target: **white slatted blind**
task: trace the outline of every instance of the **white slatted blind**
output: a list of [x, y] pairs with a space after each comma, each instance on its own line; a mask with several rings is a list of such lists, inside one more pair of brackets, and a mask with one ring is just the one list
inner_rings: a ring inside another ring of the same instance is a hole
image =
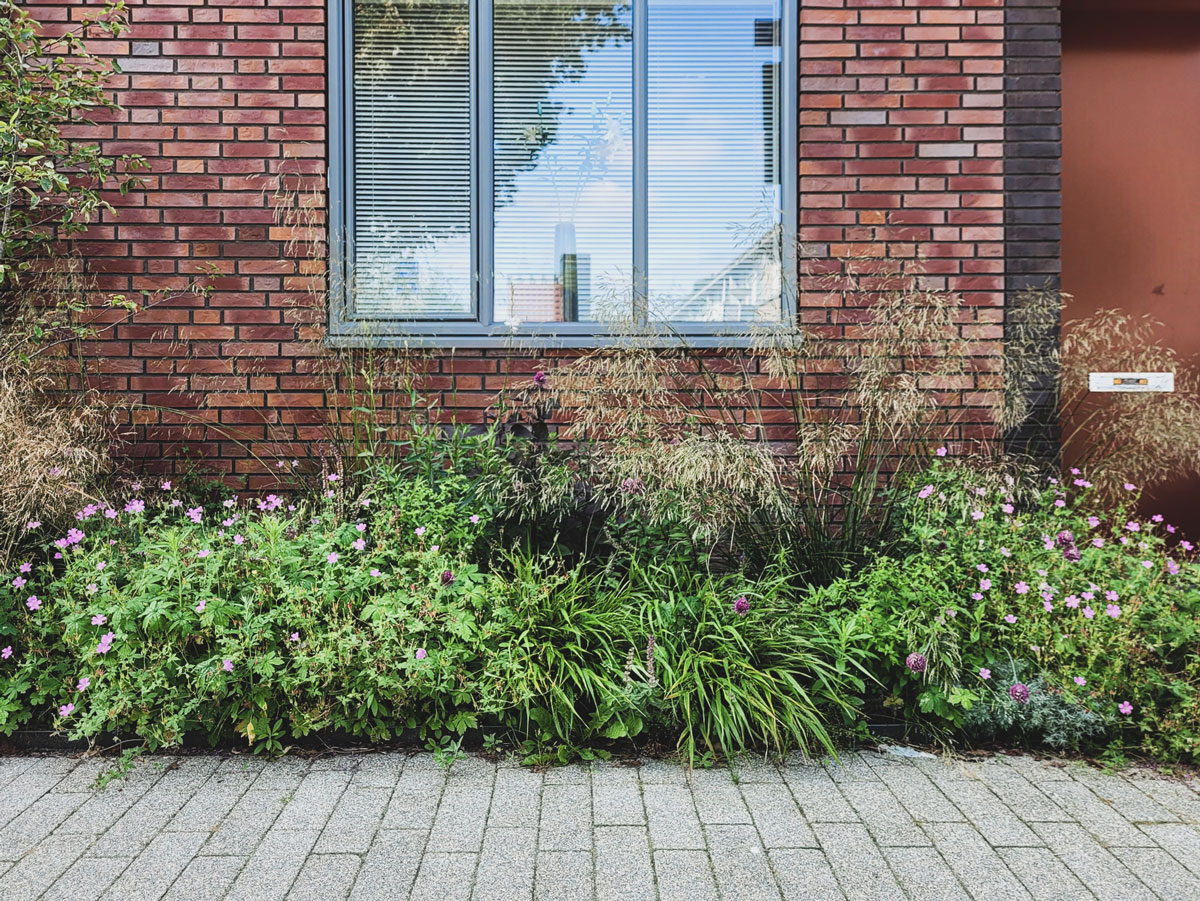
[[599, 315], [608, 294], [628, 301], [632, 263], [632, 78], [631, 13], [626, 6], [576, 0], [495, 0], [493, 17], [494, 125], [494, 283], [496, 320], [529, 323], [587, 321]]
[[353, 50], [353, 229], [354, 257], [349, 278], [356, 316], [364, 317], [422, 319], [474, 319], [471, 243], [471, 134], [469, 0], [370, 0], [355, 5]]
[[781, 311], [780, 223], [782, 202], [778, 169], [779, 4], [773, 0], [648, 0], [648, 286], [650, 314], [655, 320], [690, 322], [747, 322], [779, 318]]

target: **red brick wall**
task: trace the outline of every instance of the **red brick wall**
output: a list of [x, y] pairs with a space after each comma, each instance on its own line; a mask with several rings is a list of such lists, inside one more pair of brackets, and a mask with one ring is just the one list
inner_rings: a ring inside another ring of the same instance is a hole
[[[124, 72], [112, 84], [123, 111], [80, 135], [99, 141], [107, 153], [139, 153], [150, 161], [146, 190], [113, 200], [120, 214], [103, 216], [80, 244], [102, 291], [131, 294], [168, 289], [176, 292], [85, 348], [102, 387], [131, 400], [130, 420], [137, 428], [134, 452], [149, 468], [170, 469], [185, 451], [230, 476], [263, 476], [276, 456], [306, 456], [320, 439], [327, 403], [313, 350], [321, 335], [321, 318], [306, 293], [320, 274], [277, 221], [270, 196], [274, 178], [284, 171], [306, 176], [319, 192], [325, 155], [326, 121], [323, 0], [130, 0], [131, 29], [122, 39], [93, 45], [119, 59]], [[988, 405], [996, 399], [1004, 293], [1004, 0], [801, 0], [800, 233], [808, 259], [800, 304], [803, 322], [851, 337], [864, 309], [829, 291], [821, 277], [852, 256], [919, 264], [931, 283], [963, 293], [963, 333], [986, 339], [973, 374], [947, 386], [944, 401], [964, 440], [990, 434]], [[435, 361], [428, 385], [437, 399], [476, 419], [504, 378], [502, 355], [462, 351]], [[98, 10], [93, 4], [52, 0], [29, 4], [51, 30]], [[210, 266], [218, 273], [207, 296], [184, 291]]]

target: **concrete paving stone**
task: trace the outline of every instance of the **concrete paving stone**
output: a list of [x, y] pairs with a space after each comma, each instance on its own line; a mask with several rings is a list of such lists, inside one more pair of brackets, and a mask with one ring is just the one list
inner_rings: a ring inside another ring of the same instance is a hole
[[768, 852], [774, 874], [785, 901], [828, 901], [845, 897], [823, 852], [812, 849], [773, 849]]
[[50, 754], [42, 756], [30, 758], [30, 764], [26, 772], [64, 777], [70, 773], [79, 763], [82, 758], [76, 755], [60, 754]]
[[272, 828], [263, 838], [240, 872], [227, 895], [227, 901], [283, 901], [303, 867], [319, 835], [318, 829], [284, 830]]
[[780, 783], [782, 779], [777, 763], [772, 759], [765, 758], [760, 755], [744, 755], [737, 760], [735, 767], [738, 784], [757, 783]]
[[1129, 779], [1130, 783], [1177, 816], [1181, 822], [1200, 826], [1200, 795], [1184, 784], [1173, 780], [1144, 776], [1136, 776]]
[[231, 856], [199, 856], [192, 859], [164, 896], [163, 901], [219, 901], [224, 898], [228, 890], [247, 861], [247, 857]]
[[729, 771], [725, 769], [695, 770], [692, 776], [692, 795], [700, 821], [704, 824], [717, 825], [747, 825], [752, 823], [752, 818], [737, 785], [733, 780]]
[[419, 868], [426, 837], [424, 832], [409, 829], [397, 830], [380, 830], [363, 861], [350, 895], [351, 901], [389, 901], [406, 897]]
[[1057, 856], [1047, 848], [999, 848], [996, 852], [1036, 901], [1089, 901], [1094, 897]]
[[785, 781], [808, 823], [829, 822], [842, 822], [853, 823], [859, 821], [858, 815], [844, 798], [833, 779], [821, 768], [806, 766], [798, 767], [788, 766], [782, 770]]
[[713, 825], [704, 827], [714, 874], [723, 898], [745, 899], [749, 901], [778, 901], [781, 895], [771, 871], [766, 851], [756, 829], [748, 825]]
[[978, 778], [978, 762], [955, 757], [936, 757], [932, 758], [915, 758], [911, 760], [911, 765], [927, 775], [937, 784], [951, 780], [963, 780], [972, 781]]
[[905, 809], [882, 782], [850, 781], [840, 785], [842, 794], [859, 815], [860, 820], [867, 826], [876, 842], [882, 846], [926, 846], [930, 844], [929, 839]]
[[348, 897], [361, 863], [361, 858], [355, 854], [328, 854], [314, 853], [309, 856], [287, 895], [287, 901], [343, 901]]
[[316, 758], [310, 762], [309, 773], [340, 773], [351, 777], [361, 762], [362, 754], [333, 753], [323, 757]]
[[77, 835], [50, 835], [36, 845], [0, 876], [0, 901], [23, 901], [37, 897], [49, 887], [82, 856], [88, 842]]
[[481, 850], [491, 797], [491, 784], [472, 781], [461, 782], [447, 782], [442, 795], [428, 840], [427, 852], [468, 852], [477, 853]]
[[534, 895], [535, 901], [577, 901], [582, 898], [594, 898], [594, 886], [593, 859], [590, 851], [542, 851], [538, 852], [535, 876]]
[[1028, 892], [997, 853], [972, 826], [967, 824], [945, 823], [930, 823], [923, 827], [933, 839], [936, 848], [970, 895], [977, 901], [1006, 901], [1029, 897]]
[[684, 786], [652, 783], [643, 785], [643, 801], [647, 816], [651, 844], [654, 850], [705, 850], [705, 843], [690, 791]]
[[125, 812], [150, 790], [154, 783], [148, 780], [141, 780], [126, 784], [124, 780], [111, 783], [102, 790], [91, 795], [89, 799], [56, 828], [55, 834], [99, 835], [107, 830], [123, 816]]
[[229, 778], [215, 774], [192, 795], [180, 810], [164, 827], [168, 831], [212, 832], [228, 814], [251, 784], [253, 780]]
[[1040, 787], [1031, 782], [1023, 775], [1021, 770], [1003, 761], [1003, 758], [996, 758], [980, 766], [981, 778], [1016, 816], [1025, 822], [1062, 822], [1071, 820], [1070, 815], [1051, 799], [1042, 788], [1046, 785], [1058, 784], [1054, 782], [1045, 783]]
[[260, 776], [269, 763], [273, 766], [278, 761], [269, 761], [262, 757], [249, 754], [237, 753], [221, 758], [214, 772], [214, 776], [243, 778], [252, 783]]
[[161, 781], [156, 784], [135, 803], [105, 832], [99, 837], [89, 851], [89, 856], [137, 856], [190, 799], [191, 795], [164, 788]]
[[452, 901], [470, 898], [479, 854], [469, 853], [425, 853], [415, 883], [408, 901]]
[[815, 836], [787, 787], [780, 783], [763, 782], [744, 782], [738, 785], [765, 847], [769, 848], [817, 848], [818, 844]]
[[394, 789], [381, 829], [410, 828], [429, 830], [432, 826], [439, 802], [446, 783], [446, 775], [444, 769], [430, 770], [413, 766], [411, 758], [406, 764]]
[[167, 891], [189, 864], [206, 837], [203, 833], [165, 832], [155, 836], [142, 852], [122, 873], [102, 897], [103, 901], [158, 901]]
[[1145, 824], [1140, 827], [1157, 845], [1167, 851], [1194, 874], [1200, 876], [1200, 828], [1187, 824]]
[[639, 826], [601, 826], [594, 831], [596, 897], [601, 901], [653, 901], [656, 896], [652, 859], [647, 829]]
[[207, 755], [198, 755], [177, 758], [164, 764], [159, 782], [165, 787], [176, 792], [194, 792], [208, 780], [216, 769], [219, 762], [218, 757]]
[[644, 825], [646, 821], [641, 796], [641, 790], [637, 769], [622, 767], [598, 767], [592, 774], [592, 791], [593, 823], [598, 826], [619, 825]]
[[1020, 753], [1019, 755], [997, 755], [997, 759], [1020, 772], [1026, 779], [1035, 784], [1056, 781], [1068, 781], [1072, 779], [1069, 769], [1076, 764], [1071, 761], [1055, 758], [1041, 759]]
[[558, 767], [552, 767], [545, 772], [544, 777], [546, 784], [567, 784], [584, 785], [590, 783], [591, 771], [591, 763], [582, 763]]
[[1190, 872], [1165, 850], [1154, 848], [1115, 848], [1110, 850], [1134, 875], [1160, 898], [1169, 901], [1195, 901], [1200, 898], [1200, 878]]
[[231, 855], [240, 856], [250, 854], [272, 826], [284, 808], [286, 801], [277, 790], [261, 791], [253, 789], [243, 794], [235, 806], [213, 831], [200, 851], [201, 855]]
[[101, 758], [86, 758], [79, 761], [75, 766], [55, 787], [55, 791], [61, 793], [68, 793], [81, 792], [89, 793], [95, 790], [97, 781], [101, 775], [116, 768], [114, 760]]
[[892, 872], [864, 825], [845, 823], [816, 823], [813, 827], [825, 855], [845, 895], [851, 899], [865, 899], [871, 901], [878, 899], [904, 897]]
[[29, 768], [32, 762], [32, 758], [15, 756], [13, 757], [0, 757], [0, 790], [18, 776]]
[[288, 756], [271, 761], [270, 765], [263, 768], [254, 782], [252, 788], [261, 791], [276, 791], [284, 794], [294, 792], [310, 769], [310, 761]]
[[357, 787], [394, 788], [398, 781], [406, 759], [401, 755], [393, 753], [380, 753], [365, 755], [351, 778], [351, 785]]
[[667, 760], [648, 759], [642, 761], [638, 769], [640, 781], [644, 784], [662, 784], [684, 786], [689, 784], [688, 770], [677, 761]]
[[95, 857], [85, 856], [78, 859], [41, 897], [41, 901], [97, 901], [134, 859], [130, 857]]
[[64, 774], [56, 774], [40, 772], [31, 768], [12, 779], [4, 789], [4, 803], [0, 808], [0, 832], [13, 820], [55, 787], [64, 778]]
[[490, 783], [494, 780], [497, 768], [495, 762], [477, 755], [467, 755], [454, 762], [448, 772], [448, 777], [451, 782], [469, 781]]
[[966, 822], [966, 817], [920, 769], [909, 765], [890, 765], [877, 769], [880, 780], [916, 822]]
[[996, 847], [1034, 847], [1042, 845], [1042, 840], [997, 797], [985, 783], [979, 780], [944, 779], [935, 776], [931, 779], [980, 832], [988, 843]]
[[323, 828], [343, 795], [349, 782], [348, 772], [323, 771], [307, 773], [297, 788], [290, 794], [284, 808], [275, 824], [277, 830], [307, 830]]
[[935, 849], [924, 847], [890, 847], [881, 849], [883, 854], [904, 890], [910, 898], [918, 898], [922, 901], [971, 901], [971, 897], [963, 888], [946, 862]]
[[653, 859], [660, 901], [695, 901], [717, 897], [717, 890], [708, 853], [701, 850], [654, 850]]
[[500, 767], [497, 771], [488, 818], [488, 827], [537, 827], [540, 817], [540, 803], [543, 780], [541, 774], [525, 768]]
[[592, 851], [592, 821], [591, 790], [589, 785], [547, 783], [543, 786], [538, 846], [540, 851]]
[[1048, 846], [1096, 897], [1104, 901], [1111, 899], [1143, 899], [1152, 897], [1152, 893], [1127, 867], [1077, 823], [1039, 823], [1032, 825]]
[[352, 784], [345, 791], [325, 826], [314, 850], [314, 854], [333, 854], [346, 853], [363, 854], [367, 852], [379, 827], [391, 796], [391, 788], [357, 787]]
[[536, 862], [537, 830], [533, 827], [493, 827], [489, 825], [485, 833], [472, 895], [473, 901], [528, 901], [533, 895], [534, 874]]
[[1103, 773], [1091, 768], [1071, 771], [1075, 780], [1084, 784], [1102, 801], [1118, 813], [1124, 820], [1134, 823], [1156, 823], [1179, 822], [1179, 817], [1143, 791], [1134, 783], [1124, 778]]
[[60, 794], [52, 791], [43, 795], [0, 830], [0, 860], [15, 861], [31, 850], [65, 821], [91, 797], [84, 793]]
[[1109, 847], [1137, 847], [1153, 846], [1153, 842], [1136, 826], [1125, 819], [1108, 803], [1100, 798], [1083, 782], [1045, 782], [1044, 789], [1053, 800], [1076, 820], [1084, 824], [1086, 829], [1102, 844]]
[[824, 768], [834, 782], [841, 784], [851, 782], [879, 782], [879, 777], [874, 768], [855, 752], [846, 751], [836, 760], [828, 757], [824, 762]]

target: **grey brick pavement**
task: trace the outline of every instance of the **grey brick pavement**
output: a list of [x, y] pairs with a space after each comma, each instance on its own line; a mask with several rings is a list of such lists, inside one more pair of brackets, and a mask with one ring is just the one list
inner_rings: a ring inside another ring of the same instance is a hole
[[834, 761], [745, 762], [734, 779], [726, 769], [693, 773], [663, 761], [568, 767], [541, 773], [472, 756], [444, 771], [428, 754], [383, 753], [267, 762], [242, 756], [157, 757], [142, 760], [128, 777], [94, 790], [103, 762], [62, 757], [0, 757], [0, 901], [29, 899], [322, 901], [418, 898], [455, 899], [872, 899], [1200, 899], [1200, 785], [1139, 773], [1105, 774], [1075, 763], [1019, 757], [961, 760], [858, 751]]

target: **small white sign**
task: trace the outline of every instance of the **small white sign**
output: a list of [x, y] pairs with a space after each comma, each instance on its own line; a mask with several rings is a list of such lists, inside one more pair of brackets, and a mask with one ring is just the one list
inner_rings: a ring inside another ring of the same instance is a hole
[[1094, 393], [1117, 392], [1174, 392], [1174, 372], [1090, 372], [1089, 377], [1089, 391]]

